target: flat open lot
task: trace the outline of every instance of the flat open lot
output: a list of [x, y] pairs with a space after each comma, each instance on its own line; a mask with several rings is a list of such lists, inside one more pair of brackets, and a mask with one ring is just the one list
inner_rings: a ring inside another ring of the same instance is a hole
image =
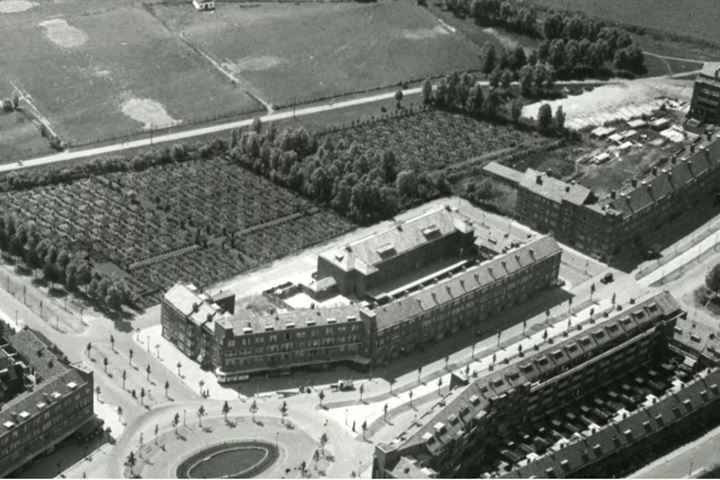
[[168, 31], [140, 6], [126, 3], [84, 2], [35, 3], [35, 7], [15, 13], [0, 14], [0, 28], [6, 48], [0, 49], [0, 82], [6, 85], [11, 82], [27, 95], [65, 142], [77, 145], [179, 123], [185, 124], [215, 116], [259, 110], [261, 106], [217, 72], [199, 55]]
[[213, 15], [199, 15], [181, 5], [152, 5], [151, 10], [171, 31], [181, 34], [195, 46], [208, 55], [225, 71], [264, 100], [278, 106], [363, 90], [384, 87], [434, 74], [445, 74], [449, 71], [478, 68], [477, 47], [439, 22], [421, 8], [407, 2], [381, 2], [368, 4], [346, 3], [259, 4], [221, 3]]

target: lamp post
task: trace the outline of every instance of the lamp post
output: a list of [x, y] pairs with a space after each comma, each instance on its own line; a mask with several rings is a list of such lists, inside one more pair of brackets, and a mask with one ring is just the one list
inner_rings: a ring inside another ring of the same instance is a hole
[[347, 427], [348, 414], [348, 410], [346, 407], [345, 412], [345, 424]]
[[183, 412], [183, 426], [186, 426], [186, 409], [184, 409]]

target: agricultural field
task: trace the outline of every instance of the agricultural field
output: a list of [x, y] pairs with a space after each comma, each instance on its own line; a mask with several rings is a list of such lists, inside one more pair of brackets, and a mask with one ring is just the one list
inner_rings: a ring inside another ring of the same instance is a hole
[[453, 70], [469, 70], [478, 68], [479, 62], [477, 47], [419, 7], [409, 2], [393, 2], [382, 0], [376, 3], [262, 3], [258, 4], [220, 3], [214, 15], [198, 15], [181, 5], [155, 4], [148, 7], [169, 30], [182, 36], [217, 63], [220, 69], [236, 78], [239, 84], [267, 102], [279, 106], [389, 86], [433, 75], [441, 75]]
[[[0, 28], [6, 46], [23, 46], [0, 49], [0, 81], [6, 85], [14, 85], [48, 121], [52, 129], [68, 144], [75, 146], [172, 125], [187, 124], [214, 117], [261, 110], [262, 106], [212, 68], [206, 61], [178, 38], [169, 32], [139, 5], [123, 2], [27, 2], [32, 8], [14, 13], [0, 14]], [[3, 156], [2, 161], [17, 160]]]
[[334, 141], [343, 140], [348, 145], [354, 142], [365, 147], [391, 150], [401, 164], [413, 163], [418, 165], [425, 171], [441, 170], [465, 162], [470, 162], [477, 157], [501, 150], [514, 148], [520, 145], [540, 141], [541, 137], [535, 132], [520, 130], [511, 125], [498, 124], [477, 120], [463, 114], [432, 109], [418, 113], [382, 120], [327, 135]]
[[33, 219], [40, 232], [62, 244], [69, 243], [79, 249], [86, 249], [96, 263], [111, 262], [132, 275], [136, 289], [142, 294], [150, 295], [181, 280], [191, 281], [200, 286], [206, 286], [278, 257], [297, 251], [349, 230], [353, 225], [338, 217], [315, 207], [307, 201], [236, 165], [217, 159], [154, 167], [140, 172], [121, 172], [85, 178], [71, 183], [10, 192], [0, 196], [0, 206], [23, 220]]

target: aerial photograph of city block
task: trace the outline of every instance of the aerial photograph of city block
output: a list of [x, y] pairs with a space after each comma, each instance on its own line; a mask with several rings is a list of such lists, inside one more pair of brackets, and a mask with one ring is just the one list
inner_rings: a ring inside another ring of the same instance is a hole
[[720, 478], [720, 0], [0, 0], [0, 478]]

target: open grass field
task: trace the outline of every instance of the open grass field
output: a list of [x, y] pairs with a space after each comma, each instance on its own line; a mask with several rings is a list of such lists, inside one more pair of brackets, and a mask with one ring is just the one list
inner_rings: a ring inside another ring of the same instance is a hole
[[0, 163], [4, 159], [27, 158], [33, 156], [53, 153], [48, 140], [42, 137], [38, 128], [33, 122], [32, 117], [25, 112], [20, 112], [4, 113], [0, 112]]
[[422, 9], [410, 3], [382, 1], [375, 3], [328, 3], [272, 4], [219, 3], [213, 15], [199, 15], [180, 5], [155, 4], [149, 8], [170, 30], [182, 36], [215, 61], [221, 69], [236, 78], [238, 82], [269, 103], [279, 106], [394, 85], [403, 82], [446, 73], [452, 70], [469, 70], [479, 67], [477, 47], [445, 26]]
[[334, 214], [319, 209], [300, 197], [236, 165], [217, 159], [158, 166], [139, 172], [122, 172], [90, 177], [70, 183], [0, 194], [0, 209], [12, 212], [23, 220], [34, 219], [42, 235], [56, 240], [58, 245], [71, 244], [87, 249], [96, 263], [112, 262], [133, 276], [136, 291], [150, 295], [183, 279], [204, 286], [232, 276], [262, 263], [299, 250], [349, 230], [352, 225]]
[[348, 144], [355, 142], [366, 147], [391, 150], [402, 164], [416, 163], [425, 171], [441, 170], [492, 152], [517, 146], [540, 138], [537, 133], [520, 130], [510, 125], [497, 124], [476, 120], [466, 115], [442, 111], [433, 109], [410, 115], [378, 121], [367, 125], [346, 129], [336, 133], [328, 134], [334, 141], [342, 139]]
[[661, 30], [701, 40], [707, 40], [720, 43], [720, 6], [716, 0], [598, 0], [530, 0], [534, 3], [560, 10], [577, 10], [605, 20]]
[[0, 14], [0, 29], [5, 47], [0, 50], [0, 82], [7, 84], [11, 82], [24, 92], [65, 142], [75, 146], [114, 136], [119, 136], [177, 123], [190, 123], [210, 117], [262, 109], [260, 105], [207, 65], [206, 61], [180, 40], [170, 33], [139, 5], [122, 2], [46, 2], [21, 12]]

